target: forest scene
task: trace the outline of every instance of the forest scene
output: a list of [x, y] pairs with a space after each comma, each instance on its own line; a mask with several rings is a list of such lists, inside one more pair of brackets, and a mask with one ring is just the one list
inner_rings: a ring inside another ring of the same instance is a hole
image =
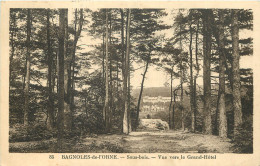
[[253, 54], [253, 11], [249, 9], [187, 9], [105, 8], [98, 9], [82, 8], [62, 8], [58, 9], [40, 8], [11, 8], [9, 18], [9, 152], [22, 153], [153, 153], [253, 153], [253, 70], [249, 62]]

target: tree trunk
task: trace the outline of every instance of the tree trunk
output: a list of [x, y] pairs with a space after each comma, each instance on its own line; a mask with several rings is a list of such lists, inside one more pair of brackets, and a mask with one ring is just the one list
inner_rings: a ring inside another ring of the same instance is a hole
[[11, 40], [11, 53], [10, 57], [9, 70], [9, 93], [10, 91], [11, 83], [13, 82], [12, 75], [12, 68], [13, 70], [12, 64], [15, 51], [14, 37], [16, 33], [16, 17], [15, 13], [12, 15], [10, 15], [10, 18], [12, 22], [11, 26], [10, 24], [11, 37], [10, 42]]
[[[117, 103], [119, 99], [119, 83], [120, 85], [119, 76], [119, 59], [117, 56], [116, 63], [116, 93]], [[117, 107], [118, 110], [118, 103], [116, 107]]]
[[135, 129], [137, 129], [137, 128], [139, 124], [138, 125], [139, 121], [139, 117], [140, 107], [142, 96], [144, 84], [145, 78], [148, 68], [149, 64], [149, 59], [146, 63], [145, 69], [144, 72], [142, 79], [140, 92], [139, 95], [137, 106], [137, 111], [136, 120]]
[[[52, 91], [54, 94], [55, 90], [55, 86], [57, 88], [56, 84], [57, 69], [56, 66], [57, 64], [56, 60], [57, 62], [57, 58], [58, 54], [56, 50], [52, 63], [52, 69], [53, 67], [52, 72], [52, 77], [51, 75], [52, 79]], [[58, 92], [58, 91], [56, 88], [56, 92]]]
[[57, 83], [56, 87], [57, 85], [57, 95], [59, 92], [59, 80], [58, 82], [59, 78], [59, 56], [60, 52], [59, 54], [59, 47], [57, 52], [56, 59], [56, 68], [57, 80], [56, 85]]
[[23, 82], [22, 86], [22, 90], [24, 91], [25, 87], [25, 81], [27, 68], [27, 57], [26, 60], [24, 67], [24, 72], [22, 78], [23, 76], [22, 80]]
[[[193, 95], [194, 97], [193, 85], [193, 65], [192, 44], [192, 25], [191, 20], [192, 22], [191, 18], [190, 18], [190, 23], [189, 27], [190, 35], [190, 42], [189, 46], [190, 60], [190, 100], [191, 116], [191, 131], [194, 132], [195, 132], [195, 116], [194, 105], [193, 106], [194, 102]], [[190, 13], [190, 17], [191, 17], [191, 14], [193, 13]]]
[[25, 101], [24, 108], [24, 126], [28, 126], [29, 122], [29, 105], [30, 99], [29, 95], [30, 81], [30, 61], [31, 63], [30, 55], [31, 43], [30, 39], [31, 35], [31, 9], [27, 9], [27, 32], [26, 49], [26, 71], [25, 80], [24, 97]]
[[106, 132], [109, 132], [110, 131], [109, 126], [110, 126], [109, 121], [109, 110], [110, 112], [109, 107], [109, 68], [108, 64], [109, 66], [108, 60], [109, 62], [108, 46], [109, 42], [108, 44], [108, 12], [106, 8], [106, 31], [105, 44], [106, 50], [105, 67], [105, 76], [106, 74], [105, 86], [106, 92], [105, 97], [105, 101], [103, 110], [103, 114], [105, 122], [105, 126]]
[[130, 69], [130, 55], [129, 53], [128, 60], [128, 69], [129, 67], [128, 74], [128, 94], [127, 92], [128, 96], [127, 95], [128, 99], [127, 97], [128, 101], [128, 122], [129, 134], [132, 130], [131, 117], [131, 111], [130, 106], [131, 102], [130, 104], [131, 97], [131, 93], [130, 95], [131, 91], [131, 86], [130, 82], [131, 84], [130, 79], [131, 72]]
[[[228, 61], [232, 66], [232, 57], [228, 57], [227, 54], [226, 50], [225, 49], [223, 50], [224, 52], [226, 60], [226, 63], [224, 64], [226, 69], [226, 72], [228, 77], [227, 77], [230, 83], [231, 90], [233, 91], [233, 84], [232, 71], [231, 73], [232, 67], [228, 67]], [[219, 36], [219, 31], [218, 33], [217, 28], [212, 28], [213, 34], [214, 35], [218, 45], [218, 47], [220, 47], [219, 44], [220, 42], [219, 39], [220, 41]], [[213, 12], [211, 11], [210, 15], [213, 15]], [[216, 23], [213, 24], [216, 25]], [[214, 22], [214, 19], [213, 20]]]
[[233, 101], [234, 117], [234, 135], [235, 137], [239, 134], [238, 129], [239, 127], [242, 123], [242, 112], [241, 101], [240, 82], [240, 74], [239, 61], [240, 57], [239, 52], [239, 34], [238, 15], [239, 11], [238, 9], [234, 9], [233, 11], [232, 9], [232, 49], [233, 47], [232, 58], [233, 60], [232, 65], [233, 85], [233, 94], [232, 92], [233, 97]]
[[183, 71], [180, 73], [182, 73], [181, 76], [181, 117], [182, 121], [181, 122], [182, 126], [181, 124], [182, 128], [183, 132], [185, 129], [185, 118], [184, 114], [183, 99]]
[[54, 126], [54, 107], [53, 94], [52, 89], [53, 91], [52, 82], [52, 72], [53, 64], [52, 66], [53, 58], [51, 48], [50, 31], [50, 9], [47, 9], [47, 44], [48, 68], [48, 86], [48, 108], [47, 112], [48, 116], [47, 123], [47, 128], [50, 130], [52, 130]]
[[175, 94], [176, 90], [176, 88], [173, 92], [173, 102], [172, 115], [172, 129], [175, 129], [175, 118], [174, 120], [175, 116], [175, 111], [176, 97], [176, 92]]
[[65, 130], [66, 130], [70, 131], [72, 127], [72, 114], [70, 108], [70, 104], [69, 87], [69, 70], [70, 58], [68, 54], [68, 14], [66, 9], [65, 14], [65, 28], [64, 53], [64, 126]]
[[109, 62], [109, 71], [110, 75], [109, 73], [110, 78], [109, 83], [110, 84], [109, 89], [109, 105], [110, 103], [109, 108], [110, 106], [108, 117], [109, 123], [109, 127], [111, 130], [112, 124], [112, 116], [114, 109], [114, 92], [113, 94], [114, 89], [113, 74], [113, 69], [112, 65], [113, 61], [112, 49], [111, 45], [112, 47], [112, 15], [110, 11], [109, 18], [109, 51], [110, 55]]
[[102, 39], [103, 43], [103, 47], [102, 50], [103, 48], [102, 52], [103, 50], [102, 63], [102, 76], [105, 82], [105, 34], [103, 31], [103, 41]]
[[67, 14], [67, 9], [59, 9], [59, 52], [58, 57], [59, 71], [58, 86], [59, 84], [58, 99], [58, 113], [57, 124], [58, 128], [57, 141], [57, 145], [58, 151], [62, 151], [62, 147], [64, 128], [64, 50], [65, 32], [65, 22], [66, 24], [65, 16], [66, 12]]
[[213, 128], [214, 128], [212, 132], [212, 134], [216, 134], [220, 131], [218, 130], [219, 128], [218, 122], [219, 116], [219, 109], [220, 95], [220, 90], [218, 90], [217, 100], [216, 105], [217, 103], [216, 107], [215, 116], [215, 123]]
[[127, 91], [128, 91], [127, 87], [127, 83], [128, 75], [129, 65], [128, 61], [129, 61], [130, 47], [130, 21], [131, 11], [132, 10], [128, 9], [127, 22], [127, 32], [126, 36], [127, 40], [126, 45], [126, 50], [125, 65], [124, 82], [123, 81], [124, 101], [125, 105], [124, 107], [123, 124], [123, 132], [124, 134], [128, 134], [129, 133], [128, 114], [128, 98], [127, 100], [128, 95]]
[[203, 132], [206, 134], [212, 134], [211, 114], [211, 80], [210, 76], [211, 74], [210, 69], [211, 49], [211, 27], [210, 22], [209, 9], [205, 9], [203, 13], [203, 56], [204, 54], [203, 63], [203, 78], [204, 98], [204, 121]]
[[169, 126], [171, 130], [173, 125], [172, 124], [173, 121], [171, 113], [172, 109], [173, 98], [172, 93], [173, 93], [172, 88], [173, 90], [173, 66], [171, 70], [170, 83], [170, 98], [169, 113]]
[[219, 14], [219, 19], [220, 23], [219, 28], [219, 57], [220, 55], [219, 60], [219, 136], [225, 138], [227, 137], [227, 120], [226, 116], [225, 99], [225, 70], [226, 72], [225, 64], [226, 60], [225, 55], [225, 50], [224, 52], [225, 47], [224, 42], [224, 16], [222, 11], [220, 9]]
[[[128, 60], [128, 94], [127, 92], [128, 96], [127, 95], [128, 103], [128, 123], [129, 133], [132, 132], [131, 114], [131, 107], [130, 109], [131, 105], [131, 83], [130, 81], [131, 77], [131, 73], [130, 58], [130, 43], [129, 45]], [[129, 14], [128, 16], [128, 24], [129, 22], [128, 26], [129, 32], [128, 38], [129, 36], [129, 44], [130, 42], [130, 22], [131, 18]]]
[[74, 98], [75, 84], [75, 55], [73, 55], [73, 57], [72, 61], [73, 61], [71, 73], [71, 93], [70, 94], [71, 96], [70, 101], [71, 99], [70, 103], [71, 107], [71, 111], [75, 110], [74, 109]]
[[[122, 55], [121, 59], [122, 63], [122, 70], [123, 84], [125, 80], [124, 76], [125, 72], [125, 51], [124, 36], [124, 13], [123, 9], [120, 9], [121, 17], [121, 43]], [[121, 126], [122, 128], [121, 128], [123, 132], [123, 124], [124, 111], [122, 111], [121, 114], [122, 123]], [[122, 110], [124, 110], [124, 103], [122, 106]], [[123, 93], [125, 93], [124, 90], [123, 88]]]
[[[180, 78], [181, 94], [180, 104], [181, 106], [181, 127], [184, 132], [185, 129], [185, 119], [184, 115], [183, 100], [183, 80], [184, 74], [183, 69], [184, 71], [183, 66], [183, 56], [181, 52], [180, 70], [180, 76], [181, 74]], [[180, 34], [180, 48], [182, 51], [182, 37]], [[181, 24], [179, 28], [180, 32], [182, 31], [182, 27]]]
[[195, 42], [196, 42], [195, 45], [195, 49], [196, 65], [196, 74], [194, 78], [194, 84], [193, 88], [194, 92], [193, 90], [194, 94], [193, 98], [194, 100], [194, 128], [196, 132], [196, 128], [197, 112], [197, 92], [196, 94], [197, 90], [197, 78], [199, 74], [199, 70], [198, 55], [198, 37], [199, 25], [199, 21], [197, 21], [196, 35]]

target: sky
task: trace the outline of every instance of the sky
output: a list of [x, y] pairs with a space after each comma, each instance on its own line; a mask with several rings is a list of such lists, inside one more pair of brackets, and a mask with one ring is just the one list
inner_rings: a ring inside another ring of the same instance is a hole
[[[164, 86], [166, 82], [170, 83], [170, 79], [169, 81], [170, 76], [166, 74], [163, 70], [158, 69], [155, 65], [150, 65], [152, 66], [149, 66], [144, 85], [144, 87], [162, 87]], [[86, 32], [82, 31], [82, 36], [79, 40], [78, 45], [81, 45], [83, 49], [82, 52], [88, 51], [92, 49], [94, 49], [89, 45], [96, 44], [103, 42], [99, 39], [96, 39], [92, 37], [88, 34]], [[135, 89], [140, 87], [142, 79], [142, 75], [144, 71], [144, 68], [139, 68], [145, 64], [140, 64], [133, 63], [134, 69], [138, 69], [131, 73], [131, 86]], [[173, 20], [174, 14], [175, 16], [176, 10], [172, 12], [172, 9], [166, 9], [165, 11], [169, 14], [165, 17], [161, 18], [161, 20], [165, 22], [164, 23], [168, 25], [172, 25], [174, 21]], [[240, 62], [240, 67], [243, 68], [252, 68], [252, 64], [253, 58], [252, 56], [248, 56], [246, 57], [241, 57]], [[172, 36], [173, 34], [173, 29], [169, 29], [161, 32], [157, 32], [157, 35], [161, 35], [163, 34], [167, 37]], [[253, 32], [249, 31], [245, 31], [247, 32], [240, 32], [240, 38], [246, 38], [253, 35]], [[201, 86], [203, 82], [202, 78], [198, 78], [197, 83]], [[69, 20], [73, 19], [72, 11], [71, 9], [69, 12]], [[175, 79], [173, 82], [174, 85], [179, 84], [179, 79]], [[201, 75], [203, 71], [201, 69], [200, 73]], [[202, 61], [199, 62], [202, 64]]]
[[[159, 70], [159, 72], [155, 66], [150, 66], [149, 70], [148, 68], [147, 76], [145, 80], [144, 87], [164, 87], [165, 82], [166, 82], [170, 83], [169, 78], [170, 80], [170, 76], [164, 73], [166, 72]], [[141, 74], [143, 73], [143, 70], [140, 69], [140, 70], [134, 72], [132, 77], [131, 80], [131, 85], [132, 85], [134, 89], [139, 88], [141, 84], [142, 78]], [[252, 68], [253, 60], [252, 62], [253, 58], [252, 56], [249, 56], [245, 57], [241, 57], [240, 63], [240, 67], [243, 68]], [[197, 82], [199, 85], [203, 85], [203, 81], [202, 78], [198, 78]], [[173, 82], [174, 85], [179, 84], [179, 80], [177, 79], [176, 78]]]

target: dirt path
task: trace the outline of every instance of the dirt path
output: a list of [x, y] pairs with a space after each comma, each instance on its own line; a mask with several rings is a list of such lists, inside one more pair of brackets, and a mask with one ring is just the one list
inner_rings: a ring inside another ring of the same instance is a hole
[[[218, 136], [198, 134], [186, 132], [178, 131], [156, 131], [154, 132], [151, 131], [147, 132], [133, 132], [128, 135], [111, 134], [97, 135], [88, 136], [83, 138], [72, 140], [68, 140], [64, 141], [64, 152], [71, 153], [138, 153], [203, 153], [231, 153], [231, 144], [229, 139], [222, 139]], [[55, 152], [56, 140], [47, 140], [45, 141], [40, 141], [22, 142], [10, 143], [11, 152]]]
[[204, 152], [213, 153], [228, 153], [233, 152], [229, 149], [231, 149], [231, 145], [230, 140], [226, 139], [221, 139], [220, 137], [211, 135], [205, 135], [185, 132], [179, 131], [168, 131], [160, 132], [133, 132], [128, 135], [123, 136], [121, 135], [101, 135], [94, 138], [88, 138], [84, 139], [82, 143], [86, 145], [96, 144], [94, 145], [99, 146], [103, 146], [110, 150], [109, 148], [114, 147], [118, 147], [120, 151], [131, 153], [186, 153], [190, 152], [195, 153], [200, 153]]

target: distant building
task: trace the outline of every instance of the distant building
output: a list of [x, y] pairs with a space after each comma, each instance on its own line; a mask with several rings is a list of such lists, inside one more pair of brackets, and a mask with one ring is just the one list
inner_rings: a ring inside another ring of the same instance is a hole
[[[164, 112], [169, 110], [169, 106], [171, 99], [171, 97], [166, 97], [158, 96], [156, 97], [144, 96], [142, 100], [142, 102], [140, 114], [140, 118], [146, 118], [149, 114], [152, 118], [152, 116], [159, 112]], [[175, 101], [180, 101], [180, 99], [178, 95], [175, 99]]]
[[[163, 96], [154, 97], [144, 96], [143, 99], [143, 103], [170, 103], [171, 99], [171, 97], [161, 97]], [[175, 99], [176, 101], [180, 101], [180, 100], [179, 96], [176, 96]]]

